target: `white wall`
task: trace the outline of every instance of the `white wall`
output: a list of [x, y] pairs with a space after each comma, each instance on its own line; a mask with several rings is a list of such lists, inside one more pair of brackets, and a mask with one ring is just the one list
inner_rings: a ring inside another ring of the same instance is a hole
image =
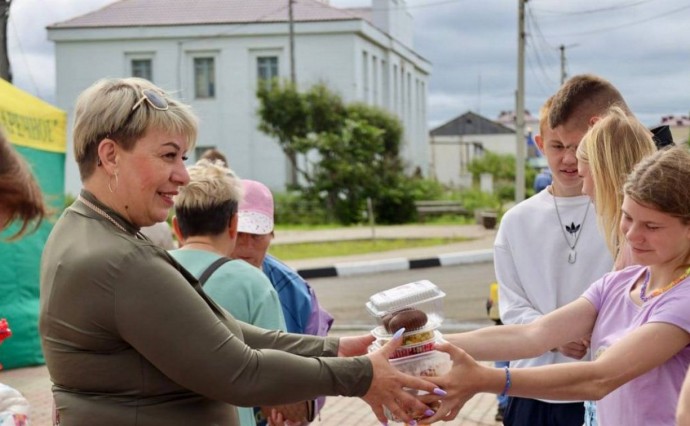
[[431, 158], [431, 168], [430, 173], [440, 182], [450, 186], [462, 186], [467, 165], [474, 159], [478, 151], [475, 146], [479, 145], [485, 150], [500, 154], [516, 154], [516, 138], [514, 134], [499, 134], [495, 135], [433, 136], [430, 140]]
[[[285, 24], [262, 24], [249, 26], [214, 25], [147, 28], [69, 29], [49, 30], [49, 38], [56, 41], [57, 103], [73, 120], [73, 105], [79, 93], [98, 79], [106, 77], [125, 77], [130, 75], [129, 60], [137, 55], [153, 58], [153, 82], [174, 94], [190, 105], [201, 119], [198, 146], [216, 146], [227, 155], [230, 165], [240, 177], [260, 180], [275, 190], [282, 190], [288, 178], [287, 161], [278, 144], [258, 130], [256, 90], [257, 84], [256, 57], [261, 55], [278, 56], [280, 77], [290, 78], [289, 47]], [[401, 154], [412, 167], [419, 166], [426, 172], [428, 165], [428, 152], [426, 122], [426, 88], [430, 67], [428, 63], [363, 21], [304, 23], [296, 25], [295, 58], [298, 84], [304, 88], [323, 81], [348, 102], [357, 100], [394, 109], [405, 124], [405, 140]], [[197, 55], [215, 57], [216, 95], [214, 99], [193, 99], [193, 59]], [[369, 62], [375, 56], [378, 62], [385, 59], [386, 67], [379, 70], [377, 101], [371, 88], [373, 81], [373, 64], [368, 64], [369, 95], [364, 99], [363, 52], [367, 52]], [[81, 187], [71, 145], [68, 149], [66, 172], [66, 190], [75, 195]], [[401, 62], [412, 91], [398, 77], [398, 87], [393, 87], [392, 64], [397, 64], [399, 74]], [[409, 101], [405, 106], [393, 103], [395, 90]], [[71, 121], [67, 137], [71, 142]]]

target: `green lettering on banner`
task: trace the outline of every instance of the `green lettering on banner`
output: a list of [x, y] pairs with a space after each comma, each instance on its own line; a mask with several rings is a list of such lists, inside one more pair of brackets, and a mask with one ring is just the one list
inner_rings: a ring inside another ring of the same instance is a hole
[[59, 124], [57, 119], [46, 119], [18, 114], [11, 111], [0, 109], [0, 122], [11, 139], [14, 137], [29, 139], [48, 144], [55, 144], [58, 142], [53, 139], [53, 131]]

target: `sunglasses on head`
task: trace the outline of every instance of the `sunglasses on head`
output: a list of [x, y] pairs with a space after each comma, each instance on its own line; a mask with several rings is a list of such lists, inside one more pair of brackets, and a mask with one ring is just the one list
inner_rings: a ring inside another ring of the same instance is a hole
[[133, 106], [125, 120], [123, 122], [121, 128], [125, 128], [129, 122], [132, 117], [134, 113], [144, 102], [154, 109], [161, 111], [165, 111], [169, 109], [169, 105], [167, 101], [164, 96], [160, 93], [150, 89], [145, 89], [141, 91], [142, 96], [138, 100]]
[[134, 111], [145, 101], [153, 108], [157, 110], [168, 110], [169, 106], [167, 101], [162, 94], [150, 89], [142, 89], [142, 95], [140, 99], [136, 102], [132, 108], [132, 111]]

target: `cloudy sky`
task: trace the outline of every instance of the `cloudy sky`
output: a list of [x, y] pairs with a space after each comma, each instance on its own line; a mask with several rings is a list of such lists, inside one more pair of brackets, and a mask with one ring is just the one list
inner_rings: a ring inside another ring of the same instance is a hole
[[[542, 102], [559, 87], [561, 76], [560, 46], [565, 46], [566, 74], [596, 73], [612, 81], [621, 91], [634, 111], [646, 125], [656, 124], [663, 115], [690, 113], [690, 32], [687, 27], [690, 20], [690, 4], [684, 0], [530, 0], [526, 7], [526, 108], [536, 114]], [[433, 69], [429, 87], [429, 127], [437, 126], [469, 110], [495, 119], [501, 111], [514, 109], [517, 74], [517, 0], [408, 0], [407, 5], [415, 24], [415, 49], [432, 63]], [[33, 94], [50, 102], [55, 99], [54, 46], [47, 39], [44, 26], [101, 8], [114, 0], [12, 0], [8, 42], [15, 84]], [[371, 0], [331, 0], [331, 4], [338, 7], [369, 6]]]

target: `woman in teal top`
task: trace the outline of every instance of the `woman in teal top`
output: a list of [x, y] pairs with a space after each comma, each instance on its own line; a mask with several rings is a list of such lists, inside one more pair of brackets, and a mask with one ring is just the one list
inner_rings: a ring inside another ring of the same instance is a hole
[[[173, 220], [173, 228], [178, 239], [181, 243], [181, 248], [169, 252], [175, 259], [198, 279], [219, 259], [224, 258], [233, 250], [237, 235], [237, 209], [242, 193], [240, 181], [231, 170], [203, 159], [195, 165], [187, 168], [191, 180], [175, 198], [175, 216]], [[211, 272], [203, 285], [204, 291], [218, 304], [239, 320], [265, 329], [287, 331], [277, 293], [265, 275], [244, 261], [236, 260], [224, 263]], [[253, 407], [237, 407], [241, 426], [256, 426]]]

